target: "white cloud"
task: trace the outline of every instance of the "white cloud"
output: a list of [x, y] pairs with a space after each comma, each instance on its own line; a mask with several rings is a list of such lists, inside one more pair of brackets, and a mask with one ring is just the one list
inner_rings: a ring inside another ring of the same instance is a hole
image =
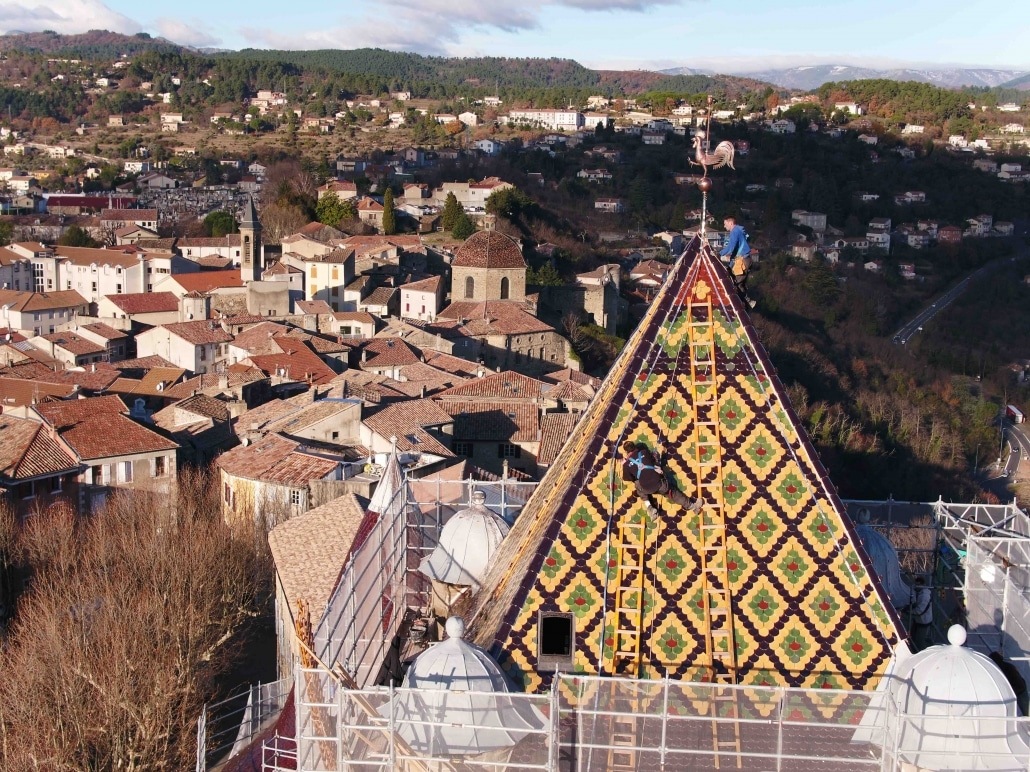
[[98, 0], [0, 0], [0, 34], [18, 31], [27, 32], [50, 30], [64, 34], [82, 33], [91, 29], [108, 30], [125, 34], [134, 34], [142, 30], [139, 23], [113, 10]]
[[[250, 44], [292, 49], [380, 47], [391, 50], [414, 51], [425, 54], [441, 55], [453, 53], [454, 45], [463, 41], [469, 31], [515, 32], [539, 28], [549, 8], [565, 7], [583, 11], [635, 12], [658, 6], [677, 4], [684, 0], [522, 0], [518, 2], [484, 2], [480, 0], [383, 0], [371, 11], [344, 27], [291, 34], [268, 29], [251, 27], [240, 30]], [[385, 18], [404, 21], [391, 24], [382, 23]]]
[[153, 27], [159, 35], [178, 44], [200, 48], [217, 46], [222, 43], [221, 39], [203, 29], [203, 23], [194, 19], [187, 21], [165, 17], [160, 17], [153, 22]]

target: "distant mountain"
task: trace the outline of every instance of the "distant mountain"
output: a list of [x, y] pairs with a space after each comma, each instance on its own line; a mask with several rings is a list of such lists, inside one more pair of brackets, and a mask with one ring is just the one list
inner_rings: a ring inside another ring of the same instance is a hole
[[1023, 91], [1030, 90], [1030, 74], [1026, 74], [1013, 80], [1003, 83], [1001, 87], [1005, 88], [1014, 89]]
[[710, 76], [716, 74], [714, 70], [683, 67], [677, 67], [658, 71], [662, 74], [669, 75], [698, 76]]
[[881, 70], [843, 65], [822, 65], [755, 71], [739, 74], [752, 78], [769, 82], [784, 88], [810, 90], [817, 88], [824, 83], [868, 79], [887, 79], [899, 81], [913, 81], [927, 83], [944, 88], [959, 88], [967, 86], [995, 87], [1029, 74], [1027, 70], [1009, 70], [978, 68], [960, 69], [920, 69], [910, 68]]

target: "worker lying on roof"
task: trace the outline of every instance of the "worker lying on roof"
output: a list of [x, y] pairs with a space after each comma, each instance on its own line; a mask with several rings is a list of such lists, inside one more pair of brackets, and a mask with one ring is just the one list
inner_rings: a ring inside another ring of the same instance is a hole
[[658, 512], [651, 497], [656, 494], [664, 495], [675, 504], [693, 511], [699, 510], [702, 503], [700, 499], [692, 501], [682, 492], [671, 485], [653, 452], [644, 444], [628, 440], [621, 445], [623, 457], [622, 478], [626, 481], [634, 481], [637, 493], [644, 501], [649, 514], [656, 516]]

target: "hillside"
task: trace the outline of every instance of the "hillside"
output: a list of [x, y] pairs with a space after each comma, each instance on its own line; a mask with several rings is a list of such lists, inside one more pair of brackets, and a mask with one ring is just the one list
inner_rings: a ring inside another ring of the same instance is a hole
[[0, 36], [0, 51], [17, 50], [76, 58], [118, 58], [123, 55], [132, 55], [147, 51], [177, 51], [184, 47], [162, 38], [154, 38], [145, 33], [130, 36], [104, 30], [91, 30], [85, 33], [73, 35], [63, 35], [50, 31], [29, 33], [15, 32]]

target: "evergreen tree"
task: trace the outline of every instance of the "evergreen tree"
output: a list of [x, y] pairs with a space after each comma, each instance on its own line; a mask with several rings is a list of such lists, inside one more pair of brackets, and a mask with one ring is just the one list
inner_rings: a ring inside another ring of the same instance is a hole
[[384, 209], [382, 221], [383, 235], [392, 235], [396, 233], [396, 215], [394, 205], [394, 199], [392, 189], [387, 188], [384, 196], [383, 205]]
[[449, 192], [446, 198], [441, 217], [441, 225], [443, 229], [448, 231], [453, 229], [458, 218], [463, 211], [453, 192]]
[[96, 240], [91, 237], [87, 231], [77, 225], [71, 225], [58, 240], [57, 244], [61, 246], [80, 247], [91, 247], [95, 248], [101, 246]]
[[343, 202], [335, 192], [330, 191], [318, 199], [316, 206], [316, 217], [318, 221], [333, 228], [337, 228], [342, 221], [346, 219], [347, 209]]
[[452, 237], [456, 239], [462, 240], [466, 239], [476, 232], [476, 226], [470, 217], [462, 210], [458, 216], [451, 231]]
[[224, 210], [212, 212], [205, 217], [203, 222], [205, 230], [208, 236], [215, 237], [221, 237], [238, 231], [238, 224], [232, 214]]

